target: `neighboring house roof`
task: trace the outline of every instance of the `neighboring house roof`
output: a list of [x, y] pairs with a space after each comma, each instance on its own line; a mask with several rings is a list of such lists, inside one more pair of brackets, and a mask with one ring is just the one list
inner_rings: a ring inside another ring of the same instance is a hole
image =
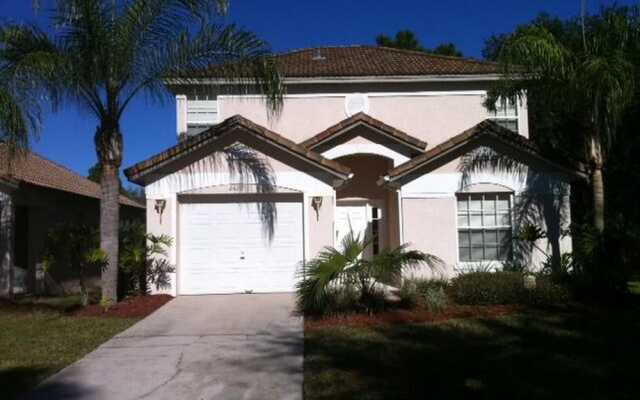
[[[413, 77], [436, 76], [464, 76], [468, 75], [479, 76], [500, 74], [500, 69], [497, 63], [466, 58], [437, 55], [417, 51], [383, 47], [361, 45], [347, 46], [323, 47], [302, 49], [280, 54], [274, 56], [283, 78], [334, 78], [357, 77]], [[203, 71], [196, 71], [186, 72], [176, 75], [188, 78], [225, 78], [224, 68], [214, 66]]]
[[334, 125], [301, 143], [302, 146], [309, 149], [314, 149], [345, 134], [360, 125], [364, 125], [394, 141], [406, 147], [410, 147], [414, 151], [422, 152], [428, 144], [400, 130], [390, 126], [362, 112], [360, 112]]
[[[100, 185], [74, 172], [69, 169], [30, 151], [23, 154], [16, 154], [14, 158], [10, 161], [8, 149], [5, 145], [0, 144], [0, 178], [19, 182], [23, 182], [37, 186], [59, 190], [79, 195], [100, 199], [101, 197], [101, 190]], [[144, 209], [143, 205], [121, 194], [120, 199], [120, 204]]]
[[538, 166], [562, 173], [570, 177], [586, 178], [584, 174], [576, 170], [549, 160], [541, 155], [537, 146], [527, 138], [501, 126], [492, 120], [487, 119], [416, 157], [390, 170], [386, 176], [379, 181], [380, 184], [401, 185], [427, 173], [480, 146], [486, 145], [510, 152], [515, 157], [523, 162]]
[[134, 182], [145, 184], [149, 182], [146, 178], [149, 174], [180, 160], [196, 152], [214, 144], [234, 131], [241, 130], [274, 146], [278, 147], [299, 158], [342, 179], [348, 179], [351, 173], [350, 169], [335, 161], [330, 160], [291, 141], [278, 134], [239, 115], [235, 115], [197, 135], [189, 138], [178, 144], [160, 153], [125, 170], [126, 176]]

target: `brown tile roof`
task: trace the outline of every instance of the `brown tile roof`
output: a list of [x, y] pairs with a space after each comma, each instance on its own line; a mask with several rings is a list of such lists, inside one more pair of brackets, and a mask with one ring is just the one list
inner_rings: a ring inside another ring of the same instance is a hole
[[235, 115], [201, 133], [186, 140], [160, 153], [125, 170], [125, 174], [131, 181], [144, 183], [142, 178], [147, 174], [192, 152], [214, 142], [228, 133], [235, 129], [243, 129], [252, 134], [265, 138], [272, 144], [281, 146], [304, 160], [333, 173], [344, 179], [351, 173], [350, 169], [335, 161], [324, 158], [319, 154], [309, 150], [278, 134], [239, 115]]
[[334, 125], [301, 143], [302, 147], [313, 149], [319, 145], [332, 139], [340, 135], [349, 129], [359, 124], [364, 124], [380, 131], [389, 137], [402, 144], [413, 148], [414, 150], [423, 151], [428, 144], [410, 135], [368, 115], [362, 112], [360, 112]]
[[[59, 190], [93, 198], [100, 199], [101, 195], [100, 185], [74, 172], [69, 169], [43, 157], [35, 153], [28, 151], [22, 155], [17, 155], [10, 164], [8, 156], [8, 150], [6, 145], [0, 144], [0, 176], [20, 182], [25, 182], [37, 186]], [[120, 195], [120, 204], [134, 207], [145, 208], [143, 205], [125, 196]]]
[[[365, 45], [359, 46], [348, 46], [324, 47], [295, 50], [275, 56], [281, 73], [286, 78], [348, 77], [385, 76], [465, 75], [496, 74], [500, 72], [496, 63], [467, 58], [463, 58], [428, 54], [423, 52]], [[204, 72], [198, 72], [190, 74], [180, 74], [184, 76], [215, 77], [221, 77], [220, 70], [213, 67]]]
[[564, 173], [570, 176], [585, 178], [581, 172], [548, 160], [541, 155], [537, 146], [527, 138], [501, 126], [492, 120], [487, 119], [467, 130], [432, 148], [420, 155], [408, 161], [389, 171], [385, 178], [388, 183], [403, 179], [412, 173], [422, 168], [427, 168], [438, 160], [455, 152], [454, 156], [459, 156], [457, 152], [463, 153], [469, 151], [474, 145], [482, 145], [484, 141], [498, 142], [515, 150], [519, 158], [535, 160], [553, 169]]

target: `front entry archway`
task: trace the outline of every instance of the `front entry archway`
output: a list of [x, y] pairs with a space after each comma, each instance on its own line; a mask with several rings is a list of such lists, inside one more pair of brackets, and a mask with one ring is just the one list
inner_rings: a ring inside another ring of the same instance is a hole
[[372, 244], [367, 250], [366, 256], [377, 254], [383, 249], [399, 245], [398, 195], [396, 191], [381, 187], [377, 183], [378, 179], [386, 174], [393, 166], [393, 159], [373, 154], [352, 154], [335, 160], [350, 168], [354, 175], [349, 182], [337, 189], [336, 194], [337, 201], [336, 206], [335, 233], [336, 245], [339, 247], [344, 236], [352, 229], [358, 234], [372, 240]]

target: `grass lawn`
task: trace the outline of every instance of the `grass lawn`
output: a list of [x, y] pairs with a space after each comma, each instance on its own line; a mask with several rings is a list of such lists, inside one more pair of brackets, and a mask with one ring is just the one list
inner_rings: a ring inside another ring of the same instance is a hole
[[77, 301], [71, 298], [22, 302], [18, 305], [0, 304], [0, 379], [1, 397], [10, 399], [20, 392], [30, 389], [43, 379], [82, 357], [105, 341], [134, 323], [137, 319], [99, 318], [80, 318], [66, 315], [65, 311], [75, 305]]
[[640, 307], [631, 306], [624, 309], [591, 310], [579, 308], [551, 311], [534, 310], [508, 316], [482, 319], [456, 320], [440, 323], [412, 324], [360, 328], [330, 327], [307, 329], [305, 335], [305, 399], [497, 399], [636, 399], [640, 397], [639, 375], [640, 361]]

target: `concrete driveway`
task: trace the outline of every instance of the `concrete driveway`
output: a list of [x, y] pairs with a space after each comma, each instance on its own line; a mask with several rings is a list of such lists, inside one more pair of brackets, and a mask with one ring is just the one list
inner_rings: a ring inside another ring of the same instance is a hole
[[47, 380], [27, 398], [36, 399], [245, 399], [302, 399], [303, 332], [302, 319], [292, 315], [294, 299], [293, 294], [253, 294], [249, 295], [229, 295], [178, 297], [150, 316], [113, 338], [85, 357]]

